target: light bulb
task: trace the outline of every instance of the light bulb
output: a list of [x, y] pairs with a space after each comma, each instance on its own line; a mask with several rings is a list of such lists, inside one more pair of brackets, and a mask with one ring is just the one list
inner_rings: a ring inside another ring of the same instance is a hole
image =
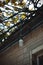
[[8, 37], [10, 34], [10, 32], [7, 32]]
[[2, 41], [3, 43], [5, 39], [2, 39]]
[[19, 47], [22, 47], [23, 45], [23, 39], [19, 39]]
[[29, 6], [29, 10], [33, 11], [34, 9], [34, 4], [30, 4]]

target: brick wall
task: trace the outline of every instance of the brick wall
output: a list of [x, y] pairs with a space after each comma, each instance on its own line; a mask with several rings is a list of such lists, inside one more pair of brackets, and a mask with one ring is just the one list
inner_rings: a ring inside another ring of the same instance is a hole
[[41, 26], [32, 31], [31, 33], [24, 37], [24, 43], [23, 47], [20, 48], [18, 42], [14, 45], [7, 49], [7, 50], [0, 54], [0, 65], [30, 65], [31, 63], [30, 59], [31, 61], [30, 52], [31, 50], [43, 44], [43, 25], [41, 25]]

